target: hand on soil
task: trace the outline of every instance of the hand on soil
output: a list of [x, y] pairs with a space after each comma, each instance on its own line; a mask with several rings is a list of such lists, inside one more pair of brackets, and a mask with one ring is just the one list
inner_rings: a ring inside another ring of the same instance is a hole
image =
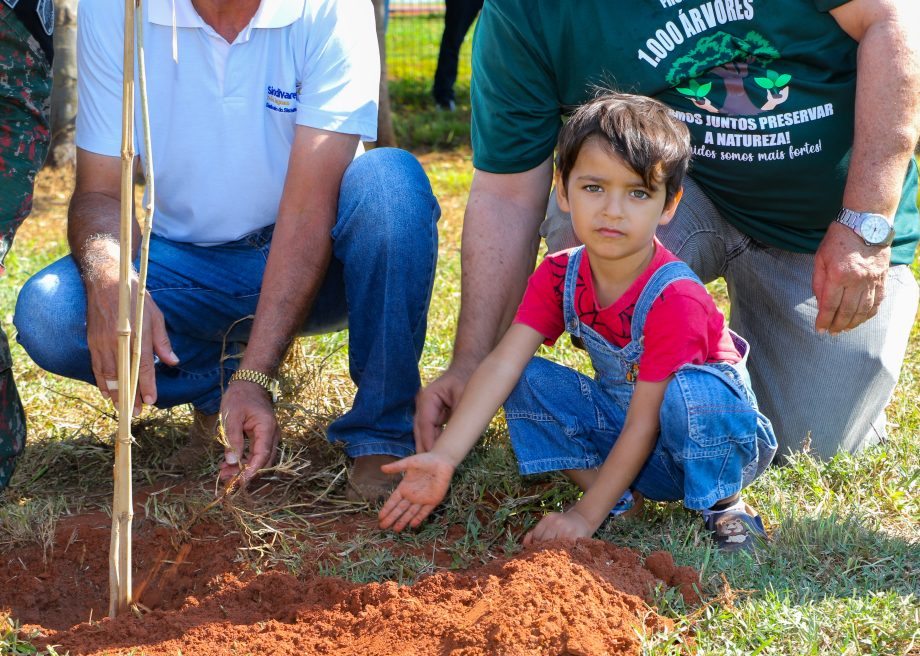
[[442, 455], [430, 452], [413, 456], [382, 466], [381, 470], [388, 474], [404, 473], [404, 477], [381, 509], [379, 515], [379, 524], [382, 529], [392, 528], [398, 532], [407, 526], [417, 527], [443, 499], [447, 492], [454, 470], [454, 465]]
[[[227, 388], [223, 397], [221, 407], [222, 425], [226, 440], [225, 451], [225, 459], [220, 468], [220, 480], [230, 480], [242, 470], [241, 482], [245, 485], [262, 469], [272, 464], [280, 438], [280, 429], [277, 423], [271, 403], [265, 391], [258, 385], [244, 381], [236, 381]], [[246, 454], [245, 437], [249, 437], [249, 450]]]
[[541, 542], [557, 539], [575, 540], [582, 537], [591, 537], [595, 531], [584, 517], [575, 511], [571, 510], [563, 513], [552, 513], [543, 517], [536, 527], [526, 534], [522, 543], [526, 546]]

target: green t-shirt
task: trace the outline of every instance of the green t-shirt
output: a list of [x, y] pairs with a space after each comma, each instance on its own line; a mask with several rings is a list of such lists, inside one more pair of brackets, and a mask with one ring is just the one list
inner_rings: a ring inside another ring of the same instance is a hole
[[[841, 206], [853, 136], [857, 45], [827, 12], [845, 0], [487, 0], [478, 22], [473, 48], [472, 135], [475, 167], [494, 173], [518, 173], [537, 166], [553, 153], [563, 114], [592, 97], [598, 87], [652, 96], [667, 104], [691, 131], [694, 152], [691, 174], [726, 218], [743, 232], [766, 243], [794, 252], [814, 252]], [[920, 234], [917, 207], [917, 166], [911, 160], [895, 222], [896, 234], [892, 262], [911, 263]]]

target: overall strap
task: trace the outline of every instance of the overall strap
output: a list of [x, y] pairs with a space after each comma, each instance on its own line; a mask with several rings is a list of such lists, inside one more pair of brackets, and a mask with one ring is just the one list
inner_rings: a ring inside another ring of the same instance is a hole
[[631, 322], [631, 336], [634, 341], [642, 338], [647, 315], [653, 304], [668, 285], [679, 280], [691, 280], [703, 286], [703, 284], [699, 278], [684, 261], [673, 261], [667, 263], [654, 272], [639, 295]]
[[584, 250], [583, 245], [574, 249], [570, 252], [565, 276], [563, 292], [563, 310], [566, 329], [569, 333], [576, 334], [580, 333], [580, 322], [575, 305], [575, 295], [578, 278], [578, 273]]

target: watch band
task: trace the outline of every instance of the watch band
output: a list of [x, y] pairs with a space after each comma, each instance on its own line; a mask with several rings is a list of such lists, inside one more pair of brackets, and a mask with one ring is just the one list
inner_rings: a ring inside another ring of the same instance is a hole
[[253, 370], [243, 369], [238, 369], [231, 377], [229, 382], [233, 382], [239, 380], [256, 384], [265, 389], [270, 395], [273, 403], [277, 402], [279, 396], [280, 386], [280, 382], [264, 373]]
[[863, 213], [856, 212], [847, 208], [841, 208], [835, 220], [840, 223], [854, 230], [856, 230], [860, 222]]

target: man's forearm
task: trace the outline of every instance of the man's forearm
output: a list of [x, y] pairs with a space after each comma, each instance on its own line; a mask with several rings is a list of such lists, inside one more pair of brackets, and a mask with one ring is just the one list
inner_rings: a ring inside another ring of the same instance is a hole
[[[84, 193], [79, 195], [75, 194], [70, 204], [67, 234], [68, 242], [84, 281], [90, 283], [112, 274], [117, 276], [118, 272], [120, 228], [120, 212], [119, 201], [101, 193]], [[136, 253], [139, 240], [139, 232], [136, 222], [132, 221], [132, 256]]]
[[296, 129], [283, 192], [250, 339], [240, 367], [273, 375], [278, 369], [291, 342], [303, 324], [324, 279], [332, 254], [331, 230], [335, 223], [340, 187], [344, 172], [354, 156], [358, 141], [357, 136], [333, 133], [300, 126]]
[[445, 455], [456, 466], [465, 458], [520, 379], [523, 371], [545, 338], [540, 333], [526, 325], [515, 324], [508, 331], [494, 350], [484, 359], [467, 384], [462, 398], [447, 427], [432, 451]]
[[273, 236], [271, 249], [263, 279], [260, 297], [249, 342], [240, 367], [274, 375], [280, 365], [291, 342], [303, 324], [324, 279], [332, 253], [332, 241], [329, 235], [328, 219], [318, 217], [312, 227], [302, 232], [293, 230], [296, 226], [279, 223]]
[[911, 21], [908, 9], [890, 9], [862, 17], [866, 24], [862, 25], [851, 16], [835, 14], [844, 29], [860, 41], [858, 53], [856, 111], [854, 141], [843, 205], [857, 211], [870, 211], [893, 216], [899, 203], [905, 172], [920, 132], [920, 31]]
[[[77, 172], [75, 189], [69, 205], [67, 231], [68, 243], [85, 282], [91, 282], [105, 276], [118, 275], [120, 227], [120, 193], [121, 163], [118, 158], [100, 155], [77, 148]], [[132, 255], [136, 254], [139, 241], [139, 227], [132, 219]]]
[[[539, 242], [539, 226], [544, 216], [552, 172], [552, 164], [548, 159], [543, 165], [525, 174], [499, 175], [476, 173], [464, 219], [461, 255], [462, 260], [461, 303], [452, 368], [468, 377], [497, 343], [512, 319], [523, 294], [528, 276], [532, 273]], [[511, 183], [506, 187], [502, 184], [506, 178]]]

